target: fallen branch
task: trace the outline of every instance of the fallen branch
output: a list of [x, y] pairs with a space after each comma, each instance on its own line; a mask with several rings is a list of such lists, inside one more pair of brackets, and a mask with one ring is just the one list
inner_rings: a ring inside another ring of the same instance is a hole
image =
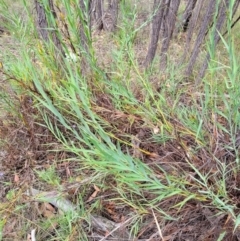
[[[106, 236], [100, 235], [101, 241], [105, 240], [107, 241], [109, 236], [111, 236], [111, 240], [115, 239], [117, 240], [121, 239], [126, 240], [132, 240], [130, 239], [130, 235], [129, 233], [124, 226], [133, 218], [130, 218], [124, 222], [120, 224], [116, 224], [116, 223], [108, 219], [101, 216], [95, 215], [89, 215], [90, 219], [90, 222], [92, 229], [99, 233], [104, 233], [105, 235]], [[31, 188], [24, 194], [26, 195], [33, 198], [35, 200], [33, 201], [43, 202], [47, 202], [53, 205], [64, 213], [71, 212], [77, 212], [77, 206], [72, 203], [72, 202], [65, 198], [61, 192], [57, 191], [42, 192], [42, 191], [32, 188]]]

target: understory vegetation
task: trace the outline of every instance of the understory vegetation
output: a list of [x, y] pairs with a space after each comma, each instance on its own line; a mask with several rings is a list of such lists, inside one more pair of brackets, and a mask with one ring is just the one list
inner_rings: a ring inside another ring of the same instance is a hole
[[[57, 22], [50, 11], [46, 11], [48, 21], [56, 23], [62, 31], [54, 29], [61, 41], [64, 54], [57, 50], [54, 41], [44, 41], [40, 38], [35, 17], [37, 13], [31, 2], [19, 1], [0, 1], [0, 20], [4, 30], [0, 37], [0, 200], [0, 240], [52, 240], [165, 240], [218, 240], [240, 240], [240, 158], [239, 154], [240, 140], [240, 83], [239, 66], [240, 26], [236, 24], [232, 29], [234, 0], [230, 1], [226, 22], [225, 34], [220, 34], [220, 40], [216, 48], [214, 41], [215, 35], [214, 30], [209, 31], [191, 75], [186, 77], [184, 70], [188, 63], [183, 61], [179, 64], [178, 60], [184, 53], [186, 34], [179, 30], [171, 40], [165, 68], [160, 67], [159, 46], [153, 61], [147, 68], [144, 64], [147, 50], [153, 13], [149, 12], [149, 2], [128, 0], [120, 1], [117, 29], [113, 32], [84, 27], [88, 51], [82, 46], [76, 16], [85, 16], [77, 6], [78, 1], [55, 0]], [[198, 75], [207, 53], [210, 57], [206, 73], [201, 80]], [[177, 16], [180, 20], [185, 6], [182, 2]], [[193, 39], [197, 37], [194, 31]]]

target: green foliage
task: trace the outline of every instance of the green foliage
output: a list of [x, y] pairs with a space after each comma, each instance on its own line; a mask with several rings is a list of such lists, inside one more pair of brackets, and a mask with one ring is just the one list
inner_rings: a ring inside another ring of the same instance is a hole
[[[206, 203], [216, 210], [230, 215], [235, 224], [234, 231], [239, 227], [240, 219], [235, 210], [235, 205], [228, 195], [227, 184], [228, 178], [239, 170], [239, 156], [237, 136], [240, 121], [239, 59], [233, 39], [234, 34], [231, 29], [231, 21], [227, 23], [228, 37], [220, 36], [227, 56], [227, 62], [223, 63], [216, 53], [213, 45], [215, 33], [211, 33], [208, 45], [211, 59], [207, 75], [197, 90], [191, 81], [187, 81], [170, 63], [163, 76], [154, 66], [145, 72], [139, 65], [137, 57], [137, 33], [145, 27], [146, 23], [135, 29], [137, 18], [137, 8], [133, 8], [130, 1], [120, 6], [122, 20], [115, 35], [107, 35], [115, 44], [109, 51], [110, 61], [110, 72], [98, 63], [97, 54], [94, 48], [89, 27], [85, 23], [84, 28], [90, 48], [89, 53], [85, 52], [80, 40], [76, 20], [83, 24], [88, 16], [77, 7], [78, 1], [59, 0], [59, 7], [64, 9], [63, 16], [70, 33], [68, 41], [62, 45], [67, 54], [71, 54], [70, 41], [77, 50], [74, 54], [81, 57], [74, 62], [69, 61], [62, 56], [57, 60], [55, 53], [55, 48], [52, 43], [43, 43], [38, 38], [30, 40], [30, 33], [37, 33], [26, 1], [22, 1], [28, 16], [23, 23], [20, 17], [14, 15], [9, 18], [8, 27], [10, 31], [20, 30], [16, 36], [21, 44], [20, 56], [5, 60], [4, 67], [7, 74], [14, 77], [10, 84], [18, 95], [26, 94], [31, 96], [40, 119], [67, 152], [72, 154], [83, 170], [90, 170], [96, 174], [96, 180], [104, 187], [111, 188], [121, 202], [130, 206], [135, 210], [130, 226], [131, 234], [135, 237], [140, 229], [143, 215], [153, 209], [156, 214], [167, 220], [177, 220], [167, 211], [174, 209], [179, 212], [191, 201]], [[79, 201], [82, 205], [76, 216], [61, 216], [57, 219], [61, 227], [55, 230], [60, 240], [65, 240], [73, 231], [73, 226], [78, 219], [87, 219], [88, 214], [80, 197]], [[56, 171], [56, 167], [52, 166], [46, 170], [36, 171], [40, 183], [45, 182], [53, 187], [61, 187], [61, 180]], [[222, 144], [224, 149], [234, 153], [237, 162], [229, 166], [218, 154], [217, 150], [221, 135], [226, 135], [230, 141]], [[136, 130], [148, 128], [149, 139], [143, 141], [151, 143], [148, 151], [135, 147], [131, 138], [136, 136]], [[164, 170], [164, 164], [169, 162], [158, 156], [165, 146], [174, 149], [178, 160], [174, 159], [172, 165], [173, 171]], [[57, 21], [48, 9], [47, 14], [49, 24], [53, 24], [61, 41], [66, 37], [58, 27]], [[85, 56], [90, 68], [84, 75], [81, 61]], [[175, 200], [167, 209], [160, 206], [169, 200]], [[159, 145], [159, 153], [151, 152], [151, 145]], [[197, 157], [203, 148], [207, 158], [203, 160]], [[213, 169], [203, 169], [209, 157]], [[41, 224], [43, 229], [52, 225], [53, 220]], [[107, 107], [98, 102], [101, 97], [106, 98]], [[7, 199], [11, 200], [15, 194], [13, 190], [7, 194]], [[6, 103], [12, 103], [9, 96], [2, 94]], [[102, 177], [114, 179], [114, 186], [110, 184]], [[143, 156], [132, 155], [136, 148]], [[95, 211], [100, 203], [95, 202], [91, 211]], [[1, 7], [8, 13], [7, 5], [1, 2]], [[224, 240], [224, 232], [218, 237], [219, 241]], [[87, 240], [87, 235], [83, 232], [82, 240]], [[229, 10], [229, 19], [231, 19], [232, 5]], [[185, 168], [178, 168], [183, 162]], [[148, 199], [146, 193], [153, 198]], [[43, 5], [47, 8], [46, 0]], [[109, 114], [103, 115], [104, 110]], [[157, 83], [151, 80], [158, 79]], [[124, 118], [124, 124], [120, 121]], [[123, 125], [128, 126], [124, 130]], [[147, 161], [143, 161], [145, 156]]]
[[45, 170], [41, 171], [36, 171], [40, 179], [41, 179], [49, 184], [53, 185], [54, 186], [58, 186], [60, 183], [60, 179], [57, 175], [54, 167], [52, 165], [51, 167]]

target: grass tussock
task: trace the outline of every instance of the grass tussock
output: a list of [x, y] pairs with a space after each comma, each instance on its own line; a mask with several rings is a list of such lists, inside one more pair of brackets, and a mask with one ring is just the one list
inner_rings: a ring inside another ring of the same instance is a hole
[[[212, 38], [201, 51], [210, 50], [211, 60], [207, 73], [196, 88], [194, 79], [185, 79], [182, 70], [185, 66], [173, 67], [174, 55], [170, 57], [167, 68], [160, 72], [158, 68], [158, 57], [147, 71], [142, 66], [147, 41], [144, 37], [144, 30], [150, 21], [146, 15], [146, 9], [131, 8], [132, 1], [126, 1], [127, 5], [121, 5], [121, 21], [115, 34], [93, 31], [93, 40], [87, 60], [88, 68], [84, 72], [82, 59], [87, 57], [78, 53], [72, 58], [67, 58], [57, 55], [53, 42], [45, 43], [38, 38], [31, 11], [32, 7], [19, 0], [19, 5], [24, 13], [24, 22], [20, 15], [9, 15], [10, 8], [0, 2], [1, 15], [4, 19], [9, 32], [8, 41], [17, 41], [18, 51], [14, 52], [10, 44], [3, 47], [5, 53], [2, 57], [1, 80], [5, 85], [1, 90], [1, 108], [5, 110], [0, 126], [1, 143], [0, 186], [0, 239], [5, 240], [29, 240], [32, 231], [36, 232], [36, 240], [238, 240], [240, 217], [239, 187], [240, 183], [239, 168], [240, 123], [239, 58], [237, 31], [230, 28], [230, 22], [227, 26], [228, 36], [221, 38], [221, 42], [216, 52], [212, 45]], [[75, 15], [67, 13], [73, 9], [70, 2], [62, 0], [58, 8], [65, 8], [66, 15], [63, 20], [68, 26], [71, 36], [65, 41], [64, 31], [57, 32], [63, 40], [65, 52], [71, 57], [71, 43], [76, 49], [79, 44], [76, 29], [73, 23]], [[171, 50], [184, 51], [180, 38], [173, 41]]]

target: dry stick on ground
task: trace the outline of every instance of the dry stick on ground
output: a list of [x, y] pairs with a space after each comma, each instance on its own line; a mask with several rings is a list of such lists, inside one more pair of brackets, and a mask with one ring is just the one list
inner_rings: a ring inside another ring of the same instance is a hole
[[206, 15], [202, 24], [201, 25], [198, 35], [197, 39], [196, 39], [194, 48], [191, 55], [188, 65], [186, 69], [185, 73], [187, 77], [191, 75], [193, 70], [194, 65], [197, 59], [198, 55], [200, 51], [200, 47], [203, 42], [204, 39], [209, 26], [212, 21], [213, 16], [216, 10], [216, 4], [217, 4], [216, 0], [210, 0], [206, 11]]
[[175, 26], [176, 21], [176, 17], [180, 3], [180, 0], [173, 0], [169, 2], [169, 7], [165, 10], [166, 12], [165, 19], [164, 24], [165, 22], [164, 34], [163, 38], [161, 51], [160, 56], [160, 61], [161, 61], [160, 65], [160, 69], [163, 70], [166, 68], [167, 62], [167, 53], [173, 33]]
[[[128, 240], [131, 236], [125, 227], [124, 230], [122, 228], [126, 226], [126, 224], [130, 222], [133, 219], [131, 218], [128, 219], [122, 223], [118, 224], [101, 216], [95, 215], [89, 215], [90, 217], [90, 222], [93, 229], [103, 232], [108, 234], [106, 236], [102, 237], [102, 241], [107, 239], [110, 235], [117, 239], [118, 238], [122, 236], [123, 240]], [[25, 194], [25, 195], [30, 196], [32, 196], [33, 200], [40, 202], [47, 202], [52, 204], [52, 205], [56, 207], [64, 213], [69, 212], [76, 213], [77, 210], [77, 206], [75, 205], [67, 199], [63, 197], [63, 193], [56, 191], [43, 192], [39, 190], [32, 188], [30, 188]]]
[[144, 65], [147, 67], [151, 64], [155, 56], [156, 51], [159, 38], [160, 30], [162, 24], [164, 12], [166, 5], [166, 1], [168, 0], [154, 0], [153, 9], [154, 14], [152, 22], [152, 27], [151, 32], [150, 41], [147, 54]]
[[161, 228], [160, 227], [156, 216], [153, 210], [154, 209], [150, 209], [152, 210], [152, 212], [156, 225], [157, 226], [159, 235], [162, 241], [165, 241], [165, 239], [162, 234]]
[[32, 229], [34, 230], [31, 230], [31, 241], [36, 241], [36, 237], [35, 232], [36, 234], [36, 229]]

